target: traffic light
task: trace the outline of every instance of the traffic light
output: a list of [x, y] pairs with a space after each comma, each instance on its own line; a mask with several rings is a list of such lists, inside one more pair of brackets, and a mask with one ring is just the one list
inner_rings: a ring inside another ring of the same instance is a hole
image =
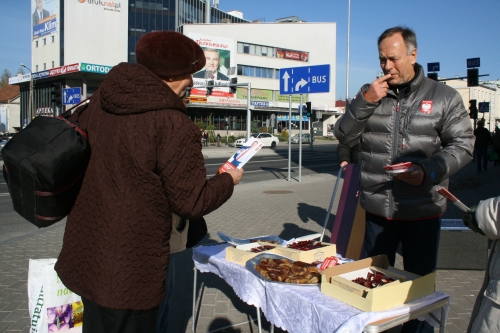
[[433, 80], [438, 81], [438, 74], [436, 73], [428, 73], [427, 76], [428, 78]]
[[208, 80], [207, 82], [206, 91], [206, 95], [207, 97], [211, 95], [213, 91], [214, 81], [215, 80]]
[[473, 99], [471, 100], [469, 100], [469, 108], [470, 114], [469, 114], [471, 119], [477, 119], [478, 117], [477, 100]]
[[312, 109], [311, 102], [306, 102], [306, 113], [307, 117], [309, 117], [310, 118], [312, 114]]
[[467, 86], [470, 87], [478, 86], [479, 85], [478, 76], [478, 70], [477, 68], [473, 68], [471, 69], [467, 69]]
[[[230, 86], [230, 92], [231, 94], [235, 94], [237, 91], [237, 87], [235, 86]], [[237, 84], [237, 79], [238, 78], [234, 77], [230, 79], [230, 84]]]
[[59, 83], [51, 83], [51, 102], [55, 104], [55, 105], [59, 107], [62, 105], [61, 96], [61, 84]]

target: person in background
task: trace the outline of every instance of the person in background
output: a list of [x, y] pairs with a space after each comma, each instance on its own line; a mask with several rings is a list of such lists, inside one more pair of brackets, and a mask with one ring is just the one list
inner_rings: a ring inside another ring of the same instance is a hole
[[[460, 94], [452, 88], [427, 78], [421, 65], [417, 63], [417, 41], [415, 33], [409, 28], [398, 26], [385, 30], [377, 40], [380, 65], [384, 75], [363, 86], [340, 119], [335, 124], [335, 135], [339, 141], [351, 148], [361, 141], [360, 204], [366, 211], [366, 225], [364, 241], [364, 257], [386, 254], [393, 267], [399, 243], [401, 243], [405, 270], [422, 276], [436, 270], [440, 228], [440, 217], [447, 208], [446, 198], [437, 194], [437, 187], [447, 187], [449, 177], [472, 160], [473, 134], [468, 113], [463, 104]], [[402, 332], [435, 332], [427, 322], [412, 320], [403, 325]], [[402, 162], [413, 162], [413, 170], [395, 175], [388, 174], [383, 167]]]
[[497, 155], [497, 159], [495, 160], [494, 161], [494, 166], [497, 166], [500, 162], [498, 159], [500, 157], [500, 129], [499, 127], [495, 127], [494, 133], [492, 137], [493, 146], [493, 150]]
[[208, 179], [201, 144], [200, 129], [189, 119], [184, 99], [189, 87], [193, 86], [192, 74], [204, 66], [205, 58], [202, 50], [196, 42], [180, 33], [169, 31], [159, 31], [143, 34], [136, 46], [137, 64], [121, 63], [112, 68], [92, 98], [88, 107], [79, 117], [79, 124], [88, 132], [92, 153], [78, 197], [67, 219], [62, 249], [55, 266], [58, 276], [68, 289], [81, 296], [85, 310], [82, 333], [119, 333], [157, 332], [158, 305], [165, 297], [165, 284], [171, 249], [172, 219], [173, 214], [191, 221], [198, 220], [221, 206], [231, 197], [235, 185], [240, 183], [243, 170], [231, 170]]
[[481, 201], [476, 207], [471, 207], [472, 212], [464, 213], [463, 220], [465, 225], [475, 232], [484, 235], [492, 241], [490, 248], [488, 263], [485, 273], [483, 284], [479, 292], [474, 305], [467, 330], [468, 333], [500, 333], [500, 327], [499, 323], [500, 313], [500, 293], [498, 292], [500, 284], [500, 242], [497, 241], [500, 239], [500, 197], [496, 197]]
[[206, 79], [215, 80], [221, 80], [228, 81], [229, 79], [227, 76], [220, 72], [220, 63], [221, 63], [219, 51], [217, 49], [207, 48], [204, 51], [206, 59], [206, 65], [204, 69], [194, 74], [193, 77], [198, 78], [205, 78], [207, 70], [212, 75]]
[[207, 131], [206, 130], [203, 134], [204, 146], [208, 146], [209, 136]]
[[32, 16], [32, 21], [33, 27], [38, 24], [44, 19], [49, 17], [50, 15], [49, 11], [45, 9], [43, 9], [43, 0], [35, 0], [36, 4], [36, 8]]
[[220, 147], [221, 139], [221, 137], [219, 133], [218, 133], [216, 137], [217, 147]]
[[477, 127], [473, 132], [476, 138], [474, 145], [474, 151], [477, 162], [477, 172], [480, 173], [482, 167], [484, 171], [487, 171], [488, 158], [487, 153], [489, 145], [492, 144], [492, 139], [491, 134], [488, 129], [484, 128], [484, 119], [480, 119], [477, 123]]

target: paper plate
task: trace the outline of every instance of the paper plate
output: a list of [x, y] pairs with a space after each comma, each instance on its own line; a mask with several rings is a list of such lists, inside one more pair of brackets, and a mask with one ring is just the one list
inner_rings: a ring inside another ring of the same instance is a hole
[[292, 286], [311, 287], [317, 287], [320, 285], [320, 281], [316, 284], [302, 284], [290, 283], [275, 281], [265, 277], [258, 272], [255, 268], [256, 265], [260, 263], [261, 259], [288, 259], [292, 263], [295, 261], [283, 256], [269, 253], [262, 253], [252, 258], [246, 262], [245, 267], [256, 276], [260, 279], [267, 282], [280, 284]]

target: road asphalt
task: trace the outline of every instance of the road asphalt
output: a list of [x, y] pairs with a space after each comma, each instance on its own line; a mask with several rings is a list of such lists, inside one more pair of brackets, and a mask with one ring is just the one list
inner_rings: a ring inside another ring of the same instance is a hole
[[[221, 241], [217, 235], [217, 230], [238, 238], [244, 238], [269, 234], [288, 239], [322, 231], [336, 179], [337, 172], [333, 170], [331, 174], [314, 174], [301, 177], [301, 181], [281, 179], [263, 182], [243, 183], [236, 186], [233, 196], [218, 210], [206, 216], [209, 233], [200, 244], [208, 244]], [[19, 333], [30, 333], [27, 290], [28, 264], [30, 258], [57, 258], [62, 245], [65, 220], [45, 229], [33, 229], [28, 222], [20, 221], [16, 223], [29, 231], [14, 233], [8, 239], [0, 238], [0, 332]], [[451, 295], [451, 304], [445, 331], [452, 333], [465, 332], [472, 308], [484, 276], [485, 241], [470, 231], [447, 231], [448, 242], [442, 250], [448, 266], [458, 262], [460, 270], [453, 267], [438, 268], [436, 279], [436, 289]], [[257, 332], [256, 322], [244, 323], [256, 315], [255, 308], [242, 302], [224, 280], [212, 273], [197, 273], [197, 301], [196, 332], [223, 332], [238, 333]], [[465, 204], [471, 206], [483, 199], [500, 195], [500, 166], [494, 168], [491, 162], [488, 171], [476, 174], [476, 163], [471, 162], [451, 178], [450, 190]], [[174, 308], [170, 316], [169, 332], [192, 332], [193, 273], [192, 250], [186, 250], [178, 256], [177, 288], [174, 292]], [[202, 149], [205, 157], [229, 157], [237, 148], [211, 145]], [[461, 212], [450, 204], [442, 219], [449, 220], [461, 219]], [[327, 141], [315, 140], [314, 149], [332, 150], [332, 145], [326, 145]], [[335, 204], [325, 234], [325, 240], [329, 239], [331, 226], [336, 209]], [[11, 231], [11, 224], [0, 221], [0, 234]], [[277, 152], [265, 147], [258, 154], [272, 155]], [[263, 332], [270, 332], [270, 324], [263, 320]], [[399, 256], [395, 267], [401, 267], [403, 259]], [[287, 149], [286, 144], [280, 144], [279, 150]], [[278, 327], [273, 332], [282, 332]]]

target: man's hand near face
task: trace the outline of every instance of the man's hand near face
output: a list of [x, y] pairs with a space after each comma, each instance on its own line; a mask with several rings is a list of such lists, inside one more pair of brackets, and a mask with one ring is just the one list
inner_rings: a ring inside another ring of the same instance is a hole
[[372, 82], [369, 88], [363, 95], [364, 99], [369, 102], [372, 103], [376, 103], [378, 102], [387, 95], [387, 90], [388, 92], [389, 87], [388, 83], [386, 81], [391, 78], [391, 74], [387, 74], [379, 78]]

